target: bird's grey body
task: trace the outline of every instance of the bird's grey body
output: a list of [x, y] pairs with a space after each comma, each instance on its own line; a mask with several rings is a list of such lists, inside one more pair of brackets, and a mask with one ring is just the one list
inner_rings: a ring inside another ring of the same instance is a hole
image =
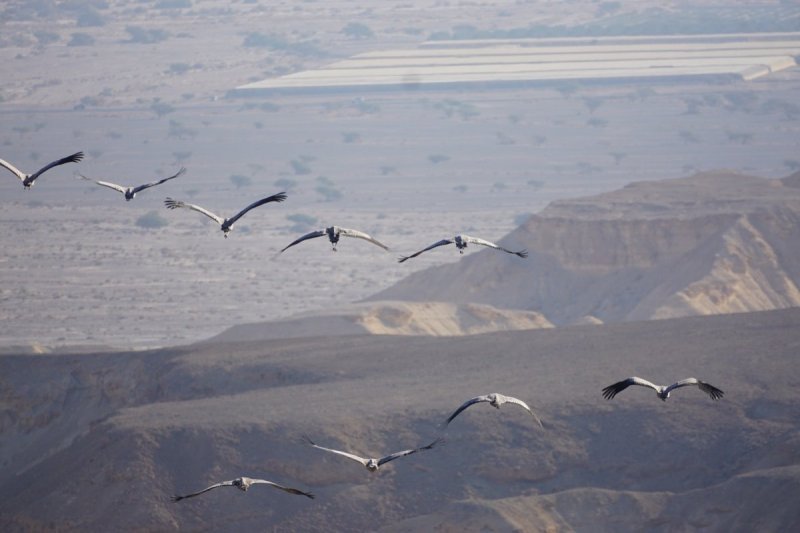
[[237, 221], [249, 211], [257, 207], [270, 202], [283, 202], [288, 197], [284, 191], [261, 199], [251, 204], [232, 217], [228, 218], [221, 217], [200, 206], [168, 198], [164, 202], [166, 207], [170, 209], [185, 208], [193, 210], [205, 215], [218, 223], [226, 239], [233, 225]]
[[696, 386], [702, 391], [709, 395], [711, 399], [716, 400], [723, 397], [724, 393], [723, 391], [707, 383], [692, 377], [682, 380], [667, 386], [657, 385], [639, 377], [633, 376], [604, 388], [602, 392], [604, 397], [608, 400], [612, 399], [620, 392], [632, 385], [647, 387], [653, 389], [661, 400], [665, 401], [669, 398], [672, 391], [679, 388], [687, 386]]
[[254, 484], [265, 484], [289, 493], [297, 495], [302, 495], [313, 499], [314, 495], [312, 493], [280, 485], [271, 481], [246, 477], [241, 477], [235, 479], [214, 484], [200, 491], [180, 496], [176, 495], [171, 499], [175, 502], [202, 494], [216, 488], [230, 486], [237, 488], [245, 492]]
[[529, 406], [523, 401], [516, 398], [498, 393], [492, 393], [486, 395], [478, 396], [466, 401], [450, 415], [444, 424], [445, 427], [463, 411], [472, 405], [479, 403], [486, 402], [497, 409], [506, 403], [512, 403], [520, 406], [527, 410], [541, 428], [542, 422]]
[[402, 256], [397, 260], [401, 263], [409, 259], [416, 257], [425, 252], [440, 246], [451, 244], [455, 244], [461, 255], [469, 244], [475, 244], [495, 249], [524, 258], [528, 255], [527, 250], [514, 251], [507, 249], [492, 242], [479, 238], [466, 235], [457, 235], [450, 239], [443, 239], [409, 256]]
[[0, 159], [0, 165], [10, 171], [20, 179], [25, 189], [29, 189], [33, 186], [35, 181], [41, 174], [54, 167], [68, 163], [81, 161], [84, 156], [83, 152], [78, 152], [71, 155], [52, 162], [32, 174], [27, 174], [21, 171], [11, 164], [4, 160]]
[[176, 174], [157, 181], [133, 187], [128, 187], [105, 181], [93, 180], [83, 175], [79, 174], [80, 177], [84, 179], [117, 191], [123, 194], [126, 200], [129, 201], [133, 199], [136, 195], [138, 193], [148, 188], [162, 184], [183, 174], [186, 170], [183, 166]]
[[336, 251], [340, 237], [343, 236], [363, 239], [388, 251], [389, 248], [366, 233], [356, 230], [335, 226], [331, 226], [324, 229], [317, 230], [304, 235], [288, 245], [279, 252], [280, 253], [295, 245], [307, 240], [327, 235], [332, 246], [332, 251]]
[[442, 437], [438, 438], [429, 444], [425, 446], [398, 452], [379, 458], [365, 458], [351, 453], [319, 446], [312, 441], [309, 437], [305, 436], [304, 439], [312, 446], [318, 449], [340, 455], [360, 463], [364, 466], [371, 472], [376, 472], [383, 464], [399, 458], [413, 454], [419, 451], [431, 449], [442, 442]]

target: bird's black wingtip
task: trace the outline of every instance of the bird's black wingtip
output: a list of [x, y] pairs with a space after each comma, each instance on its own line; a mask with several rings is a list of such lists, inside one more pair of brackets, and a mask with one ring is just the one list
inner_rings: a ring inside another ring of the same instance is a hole
[[528, 253], [527, 250], [522, 250], [514, 253], [516, 254], [516, 255], [522, 258], [526, 258], [528, 257]]
[[287, 193], [285, 192], [281, 192], [272, 196], [274, 202], [281, 202], [287, 199], [288, 197]]
[[410, 259], [410, 257], [404, 256], [400, 256], [398, 259], [398, 263], [402, 263], [409, 259]]
[[612, 385], [602, 389], [602, 392], [603, 396], [606, 400], [610, 400], [615, 397], [618, 391], [616, 389], [614, 385]]
[[176, 502], [180, 501], [185, 498], [183, 496], [175, 495], [170, 498], [172, 502]]
[[68, 157], [68, 161], [73, 162], [77, 162], [81, 161], [84, 157], [84, 153], [81, 151], [75, 153]]

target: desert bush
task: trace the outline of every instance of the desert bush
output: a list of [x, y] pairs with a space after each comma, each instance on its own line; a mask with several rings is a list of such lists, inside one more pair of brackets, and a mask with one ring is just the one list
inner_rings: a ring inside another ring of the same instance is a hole
[[545, 183], [544, 181], [536, 179], [529, 179], [526, 183], [527, 185], [535, 190], [538, 190], [544, 187]]
[[360, 134], [356, 132], [341, 132], [343, 143], [355, 143], [360, 142], [361, 138]]
[[749, 132], [740, 132], [726, 131], [726, 135], [729, 142], [733, 142], [738, 143], [744, 145], [750, 144], [754, 138], [754, 134]]
[[311, 173], [311, 169], [309, 165], [302, 161], [298, 160], [291, 160], [290, 164], [293, 170], [296, 175], [305, 175]]
[[153, 44], [164, 41], [169, 37], [169, 33], [164, 30], [158, 29], [147, 29], [140, 26], [128, 25], [124, 30], [130, 35], [130, 39], [126, 42], [144, 44]]
[[687, 130], [681, 130], [678, 135], [685, 144], [692, 144], [699, 143], [700, 139], [693, 133]]
[[338, 200], [342, 197], [342, 193], [336, 188], [332, 180], [323, 176], [321, 176], [316, 179], [318, 184], [315, 188], [315, 191], [322, 196], [324, 201], [331, 202]]
[[168, 220], [154, 210], [139, 217], [135, 222], [136, 226], [146, 229], [156, 229], [164, 227], [168, 225]]
[[154, 112], [159, 118], [161, 118], [166, 115], [175, 111], [175, 108], [171, 105], [167, 103], [163, 102], [153, 102], [150, 106], [150, 110]]
[[437, 164], [450, 160], [450, 157], [446, 155], [442, 154], [432, 154], [428, 156], [428, 160], [433, 164]]
[[587, 125], [594, 127], [601, 128], [606, 127], [608, 124], [608, 120], [596, 117], [592, 117], [587, 121]]
[[170, 120], [168, 134], [168, 138], [190, 139], [194, 139], [198, 133], [196, 129], [190, 128], [184, 125], [180, 122], [176, 120]]
[[106, 22], [104, 17], [97, 11], [90, 6], [84, 5], [78, 9], [76, 22], [78, 27], [99, 27], [104, 26]]
[[192, 155], [192, 151], [175, 151], [171, 153], [175, 159], [176, 164], [185, 162], [190, 159]]
[[296, 187], [298, 183], [296, 180], [288, 178], [280, 178], [273, 182], [273, 185], [283, 190], [288, 191], [292, 190]]
[[460, 193], [466, 193], [468, 189], [469, 188], [465, 185], [462, 184], [460, 185], [455, 186], [451, 189], [455, 192]]
[[185, 63], [171, 63], [167, 71], [165, 72], [172, 74], [181, 75], [187, 72], [192, 69], [192, 65]]
[[68, 41], [67, 46], [73, 47], [80, 46], [91, 46], [95, 44], [95, 39], [91, 35], [84, 33], [72, 33], [70, 41]]
[[356, 22], [350, 22], [340, 31], [349, 37], [358, 39], [362, 39], [374, 37], [374, 32], [366, 25], [362, 23]]
[[239, 174], [234, 174], [229, 177], [229, 179], [234, 186], [238, 189], [244, 187], [248, 187], [252, 185], [252, 179], [247, 176]]
[[304, 214], [292, 214], [285, 217], [294, 224], [288, 229], [293, 232], [306, 232], [317, 225], [317, 218]]
[[268, 102], [263, 102], [259, 107], [262, 111], [267, 112], [275, 112], [279, 110], [280, 106], [276, 104]]
[[34, 36], [37, 40], [39, 45], [43, 46], [57, 42], [60, 40], [60, 36], [56, 33], [47, 31], [34, 31]]
[[191, 0], [160, 0], [156, 2], [154, 7], [158, 9], [178, 9], [191, 8], [192, 4]]

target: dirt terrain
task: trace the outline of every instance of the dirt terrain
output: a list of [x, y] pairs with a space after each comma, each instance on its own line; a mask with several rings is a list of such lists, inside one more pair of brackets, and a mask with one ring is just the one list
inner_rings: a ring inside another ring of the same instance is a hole
[[[268, 342], [207, 344], [166, 350], [107, 354], [0, 356], [2, 411], [0, 415], [0, 526], [5, 530], [167, 529], [224, 530], [235, 528], [320, 531], [379, 530], [559, 530], [566, 531], [785, 530], [800, 520], [795, 502], [800, 495], [800, 436], [794, 394], [800, 381], [798, 365], [800, 310], [792, 310], [592, 326], [579, 326], [445, 338], [380, 336], [321, 337]], [[520, 407], [472, 406], [451, 423], [444, 446], [392, 462], [373, 475], [354, 462], [316, 450], [301, 442], [303, 433], [325, 446], [378, 455], [431, 441], [441, 423], [463, 400], [495, 390], [528, 401], [545, 423], [541, 430]], [[692, 375], [724, 389], [725, 397], [715, 403], [696, 388], [680, 389], [664, 404], [647, 388], [628, 389], [611, 401], [603, 400], [599, 389], [634, 373], [662, 384]], [[168, 497], [242, 475], [263, 477], [315, 492], [314, 501], [258, 486], [244, 493], [224, 488], [175, 504]]]

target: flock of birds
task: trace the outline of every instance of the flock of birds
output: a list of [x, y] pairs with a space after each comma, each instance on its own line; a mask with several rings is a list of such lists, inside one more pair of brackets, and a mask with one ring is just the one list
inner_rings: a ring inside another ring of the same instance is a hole
[[[219, 224], [225, 238], [227, 238], [235, 223], [251, 210], [268, 203], [284, 201], [288, 196], [284, 191], [253, 202], [230, 218], [222, 217], [203, 207], [167, 197], [164, 203], [168, 209], [189, 209], [202, 214]], [[341, 236], [363, 239], [389, 252], [389, 247], [362, 231], [334, 226], [314, 231], [300, 237], [281, 250], [279, 254], [304, 241], [327, 235], [335, 253]], [[409, 256], [401, 256], [398, 261], [402, 263], [432, 249], [445, 245], [454, 243], [462, 255], [468, 244], [475, 244], [499, 250], [524, 258], [528, 255], [526, 250], [513, 251], [486, 240], [466, 235], [457, 235], [450, 239], [443, 239]], [[7, 161], [0, 159], [0, 165], [18, 177], [26, 190], [32, 187], [41, 174], [54, 167], [68, 163], [79, 163], [84, 157], [83, 152], [77, 152], [69, 156], [52, 162], [32, 174], [26, 174]], [[186, 169], [182, 167], [176, 174], [156, 181], [133, 187], [120, 185], [112, 182], [91, 179], [81, 174], [78, 175], [83, 179], [117, 191], [124, 195], [126, 201], [130, 201], [139, 193], [146, 189], [160, 185], [185, 173]]]
[[[603, 398], [610, 400], [627, 388], [634, 385], [653, 389], [662, 401], [666, 401], [675, 389], [690, 386], [696, 386], [714, 401], [723, 397], [723, 391], [706, 382], [690, 377], [667, 386], [657, 385], [640, 377], [632, 376], [602, 389]], [[253, 202], [230, 218], [220, 216], [200, 206], [168, 198], [164, 202], [168, 209], [189, 209], [200, 213], [216, 222], [226, 238], [238, 220], [251, 210], [268, 203], [283, 202], [287, 197], [286, 193], [280, 192]], [[383, 465], [391, 461], [435, 448], [445, 439], [441, 435], [428, 444], [394, 453], [378, 458], [366, 458], [350, 452], [320, 446], [305, 435], [304, 440], [315, 449], [341, 456], [361, 464], [370, 472], [376, 472]], [[252, 485], [267, 485], [291, 494], [314, 498], [313, 493], [282, 485], [268, 480], [245, 477], [216, 483], [199, 491], [183, 495], [177, 495], [172, 498], [175, 502], [200, 495], [217, 488], [231, 486], [246, 492]], [[334, 252], [341, 236], [363, 239], [387, 251], [388, 247], [364, 232], [335, 226], [329, 226], [303, 235], [282, 249], [279, 254], [302, 242], [327, 235]], [[517, 405], [525, 409], [542, 429], [542, 421], [525, 402], [517, 398], [496, 393], [472, 397], [459, 406], [441, 425], [445, 428], [466, 409], [478, 403], [487, 403], [497, 409], [508, 403]], [[457, 235], [450, 239], [443, 239], [408, 256], [401, 256], [398, 262], [403, 262], [435, 248], [453, 243], [462, 255], [469, 243], [495, 249], [524, 258], [528, 255], [525, 250], [513, 251], [486, 240], [465, 235]], [[68, 163], [76, 163], [82, 160], [84, 153], [78, 152], [69, 156], [53, 161], [32, 174], [27, 174], [0, 158], [0, 165], [10, 171], [20, 179], [25, 189], [29, 189], [43, 173], [54, 167]], [[120, 192], [130, 202], [138, 193], [179, 177], [187, 170], [182, 168], [172, 176], [134, 187], [128, 187], [110, 182], [91, 179], [79, 174], [81, 178]]]

